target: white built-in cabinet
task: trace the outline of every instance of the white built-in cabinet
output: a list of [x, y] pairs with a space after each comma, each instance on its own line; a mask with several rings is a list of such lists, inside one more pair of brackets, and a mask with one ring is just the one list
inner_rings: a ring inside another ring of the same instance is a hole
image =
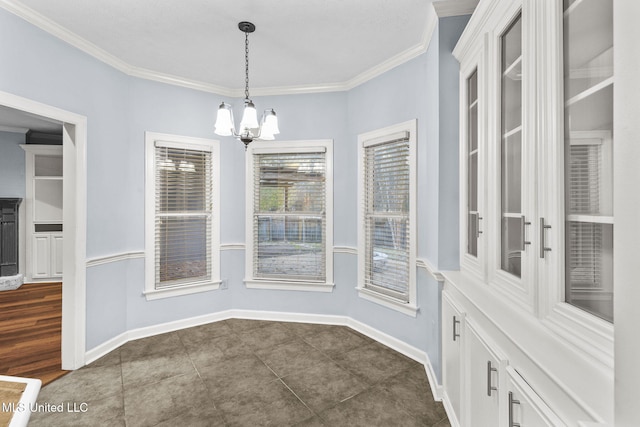
[[62, 145], [21, 145], [25, 151], [26, 159], [25, 163], [26, 181], [26, 213], [25, 218], [26, 240], [26, 279], [30, 281], [44, 281], [52, 279], [58, 279], [62, 277], [63, 253], [63, 168]]
[[446, 272], [442, 303], [443, 397], [453, 425], [511, 426], [578, 425], [582, 422], [611, 422], [613, 415], [613, 240], [614, 221], [613, 198], [614, 111], [613, 0], [481, 0], [454, 51], [460, 65], [460, 271]]
[[31, 273], [33, 279], [44, 279], [62, 277], [63, 243], [63, 237], [62, 233], [43, 233], [39, 232], [33, 234], [32, 257], [32, 266]]
[[511, 427], [513, 426], [554, 427], [566, 425], [536, 393], [512, 366], [506, 366], [502, 374], [506, 376], [506, 397], [507, 425]]
[[467, 319], [465, 326], [465, 347], [464, 358], [466, 377], [466, 383], [463, 396], [465, 412], [462, 419], [468, 421], [468, 425], [498, 426], [500, 422], [501, 397], [501, 392], [503, 388], [500, 383], [502, 379], [502, 374], [506, 360], [495, 345], [491, 344], [489, 336], [480, 332], [479, 328], [471, 319]]
[[455, 303], [448, 295], [443, 293], [442, 300], [442, 315], [443, 335], [442, 344], [443, 370], [442, 374], [444, 389], [445, 401], [451, 408], [450, 412], [460, 414], [462, 393], [461, 386], [464, 373], [462, 359], [462, 340], [464, 323], [464, 313], [457, 307]]

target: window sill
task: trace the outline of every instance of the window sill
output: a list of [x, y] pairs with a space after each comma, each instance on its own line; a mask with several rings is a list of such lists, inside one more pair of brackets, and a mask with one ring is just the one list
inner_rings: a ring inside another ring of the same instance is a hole
[[251, 279], [244, 279], [245, 285], [248, 289], [261, 289], [278, 290], [324, 292], [332, 292], [335, 285], [333, 283], [317, 282], [291, 281], [287, 281]]
[[357, 287], [358, 292], [360, 297], [367, 300], [392, 309], [400, 312], [409, 316], [417, 317], [418, 307], [409, 303], [405, 303], [369, 290], [365, 288]]
[[179, 296], [215, 290], [219, 289], [221, 281], [213, 281], [211, 282], [203, 282], [172, 287], [161, 289], [145, 290], [143, 293], [148, 301]]

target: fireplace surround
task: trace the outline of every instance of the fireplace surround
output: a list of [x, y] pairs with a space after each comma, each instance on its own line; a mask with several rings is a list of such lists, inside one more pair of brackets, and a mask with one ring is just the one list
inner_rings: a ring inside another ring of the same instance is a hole
[[0, 198], [0, 290], [7, 289], [15, 289], [22, 284], [22, 277], [19, 273], [19, 232], [18, 209], [22, 199], [20, 198]]

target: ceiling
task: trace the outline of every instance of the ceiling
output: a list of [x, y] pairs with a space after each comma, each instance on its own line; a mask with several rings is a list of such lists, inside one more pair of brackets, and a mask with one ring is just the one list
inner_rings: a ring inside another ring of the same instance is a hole
[[[471, 13], [479, 0], [121, 0], [2, 0], [0, 6], [127, 74], [236, 97], [244, 96], [244, 34], [238, 28], [238, 22], [246, 20], [255, 23], [256, 31], [249, 36], [250, 50], [250, 88], [253, 95], [313, 92], [349, 89], [424, 52], [428, 45], [437, 17]], [[0, 106], [0, 130], [60, 133], [62, 124]]]
[[29, 130], [51, 134], [62, 134], [62, 123], [57, 121], [8, 107], [0, 105], [0, 132], [26, 133]]
[[[248, 20], [256, 24], [256, 31], [249, 36], [250, 50], [250, 86], [253, 94], [304, 92], [348, 89], [371, 77], [413, 57], [425, 50], [435, 24], [436, 12], [431, 0], [137, 0], [3, 0], [3, 7], [129, 74], [181, 84], [232, 96], [240, 96], [244, 90], [244, 34], [237, 27], [238, 22]], [[453, 5], [462, 13], [470, 13], [477, 0], [446, 0], [436, 2], [436, 9], [445, 10]]]

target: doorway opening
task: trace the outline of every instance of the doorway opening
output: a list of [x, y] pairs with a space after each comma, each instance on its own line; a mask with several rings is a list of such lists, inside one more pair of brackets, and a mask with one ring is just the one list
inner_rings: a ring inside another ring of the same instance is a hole
[[62, 312], [61, 352], [62, 370], [73, 370], [85, 365], [86, 295], [86, 164], [86, 117], [9, 93], [0, 91], [0, 126], [10, 127], [13, 119], [14, 125], [21, 126], [16, 120], [41, 120], [60, 124], [62, 131], [62, 207], [62, 222], [64, 226], [62, 230]]

